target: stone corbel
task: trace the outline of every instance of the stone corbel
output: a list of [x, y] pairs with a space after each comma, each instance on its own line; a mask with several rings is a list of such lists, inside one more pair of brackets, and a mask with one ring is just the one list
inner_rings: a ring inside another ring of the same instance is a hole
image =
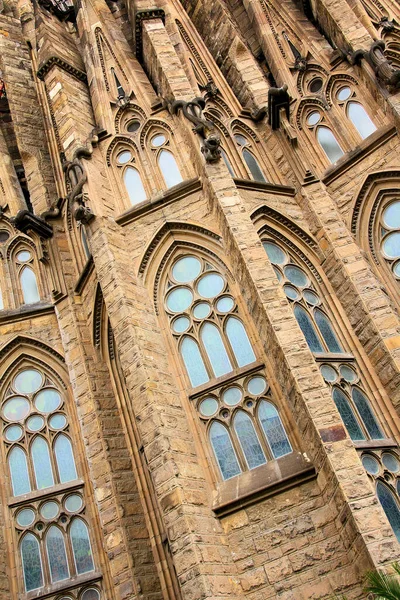
[[375, 72], [377, 79], [389, 88], [400, 89], [400, 70], [394, 68], [392, 64], [387, 59], [384, 54], [385, 44], [381, 39], [373, 42], [369, 50], [370, 51], [358, 50], [348, 54], [349, 63], [359, 65], [364, 58]]
[[220, 138], [216, 131], [213, 123], [205, 118], [203, 112], [207, 101], [202, 97], [198, 97], [189, 102], [178, 100], [174, 101], [171, 105], [171, 110], [172, 114], [178, 114], [181, 109], [186, 118], [196, 126], [192, 129], [200, 135], [203, 140], [203, 144], [201, 150], [207, 162], [215, 162], [219, 160], [221, 155], [220, 144]]

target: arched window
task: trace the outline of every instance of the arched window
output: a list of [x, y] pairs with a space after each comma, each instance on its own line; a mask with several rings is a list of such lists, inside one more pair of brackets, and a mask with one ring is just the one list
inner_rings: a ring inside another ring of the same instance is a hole
[[32, 533], [27, 533], [23, 538], [20, 546], [23, 571], [26, 592], [38, 589], [44, 586], [42, 567], [42, 563], [39, 543], [36, 537]]
[[227, 167], [229, 172], [232, 177], [236, 177], [234, 170], [228, 157], [224, 149], [222, 147], [221, 149], [221, 155]]
[[21, 249], [16, 255], [16, 263], [17, 273], [19, 280], [24, 304], [32, 304], [40, 301], [40, 296], [38, 288], [36, 276], [34, 270], [34, 258], [30, 249]]
[[252, 145], [244, 135], [237, 133], [233, 136], [239, 148], [243, 159], [245, 163], [250, 176], [253, 180], [261, 182], [267, 182], [261, 168], [254, 154], [254, 149], [253, 151]]
[[210, 428], [210, 438], [212, 447], [222, 475], [223, 479], [229, 479], [241, 473], [241, 470], [232, 444], [229, 433], [225, 426], [218, 422], [213, 422]]
[[363, 452], [361, 459], [364, 467], [367, 472], [369, 477], [376, 486], [376, 493], [389, 522], [399, 542], [400, 542], [400, 500], [399, 496], [400, 490], [400, 462], [397, 450], [391, 449], [390, 451], [376, 449], [372, 451]]
[[[18, 446], [14, 446], [9, 454], [8, 461], [10, 471], [13, 494], [15, 496], [19, 496], [27, 493], [31, 491], [31, 486], [28, 471], [26, 455], [24, 451]], [[9, 435], [13, 435], [13, 433], [9, 431]], [[21, 434], [17, 436], [20, 437]]]
[[[384, 439], [385, 435], [371, 407], [366, 394], [361, 388], [362, 384], [357, 369], [355, 359], [345, 352], [324, 306], [322, 295], [310, 272], [290, 253], [283, 247], [273, 240], [264, 240], [263, 245], [289, 303], [292, 305], [294, 314], [310, 349], [321, 363], [320, 367], [321, 373], [325, 380], [332, 388], [333, 399], [350, 436], [353, 441], [360, 441], [368, 439]], [[343, 388], [338, 388], [335, 384], [340, 383]], [[346, 364], [344, 360], [351, 361]]]
[[266, 462], [266, 458], [253, 425], [253, 423], [249, 415], [243, 411], [238, 411], [235, 416], [233, 422], [236, 435], [238, 439], [244, 455], [248, 468], [251, 469], [255, 468]]
[[355, 128], [362, 139], [364, 139], [376, 131], [377, 128], [360, 102], [356, 101], [356, 90], [354, 86], [345, 84], [336, 87], [335, 98], [338, 105], [344, 112]]
[[128, 146], [120, 149], [116, 154], [116, 165], [122, 177], [126, 191], [130, 200], [132, 206], [136, 205], [145, 200], [146, 200], [147, 196], [140, 173], [137, 166], [137, 162], [131, 149]]
[[227, 280], [219, 268], [206, 259], [192, 255], [185, 255], [176, 260], [169, 272], [165, 293], [165, 306], [170, 322], [172, 333], [176, 340], [189, 378], [193, 386], [199, 385], [214, 377], [219, 377], [233, 371], [236, 367], [242, 367], [254, 362], [256, 358], [243, 324], [236, 314], [236, 303], [230, 292]]
[[88, 244], [88, 242], [86, 234], [83, 223], [80, 228], [80, 230], [82, 246], [84, 250], [86, 258], [88, 259], [91, 257], [91, 253]]
[[88, 530], [86, 524], [79, 518], [74, 518], [70, 528], [70, 536], [77, 575], [84, 574], [94, 570], [94, 566], [90, 540]]
[[46, 544], [47, 556], [49, 564], [50, 576], [52, 582], [62, 581], [70, 577], [65, 545], [64, 536], [58, 527], [54, 526], [51, 526], [46, 535]]
[[164, 181], [167, 188], [172, 187], [182, 182], [183, 180], [180, 170], [170, 147], [170, 142], [167, 134], [163, 132], [159, 132], [151, 137], [150, 142], [150, 148], [155, 157], [155, 160], [161, 172]]
[[39, 436], [34, 439], [31, 448], [31, 453], [34, 470], [37, 489], [42, 489], [50, 487], [54, 485], [54, 481], [49, 450], [47, 442], [40, 436]]
[[337, 140], [330, 128], [324, 124], [327, 122], [325, 114], [322, 114], [321, 111], [313, 109], [306, 114], [305, 121], [306, 125], [309, 131], [313, 133], [328, 159], [330, 163], [335, 163], [344, 153]]
[[276, 407], [270, 402], [263, 400], [259, 403], [258, 412], [258, 416], [273, 456], [274, 458], [278, 458], [292, 452], [292, 449]]

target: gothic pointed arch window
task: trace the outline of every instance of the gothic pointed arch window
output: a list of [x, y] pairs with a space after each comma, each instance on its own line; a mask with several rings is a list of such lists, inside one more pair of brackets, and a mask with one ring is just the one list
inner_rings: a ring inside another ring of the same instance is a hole
[[20, 297], [22, 304], [33, 304], [41, 300], [37, 275], [37, 264], [35, 253], [33, 249], [30, 246], [22, 244], [16, 250], [13, 254], [17, 281], [20, 293]]
[[334, 322], [317, 280], [307, 264], [296, 255], [274, 239], [266, 236], [263, 240], [263, 246], [286, 296], [292, 308], [296, 319], [307, 343], [319, 364], [322, 376], [332, 389], [332, 396], [351, 439], [356, 442], [372, 439], [377, 440], [385, 439], [385, 434], [367, 395], [364, 382], [353, 356], [347, 352], [337, 332], [338, 328]]
[[234, 138], [239, 152], [245, 165], [248, 176], [255, 181], [261, 182], [265, 183], [267, 181], [259, 161], [256, 150], [255, 151], [253, 140], [250, 139], [249, 136], [245, 135], [240, 131], [236, 131], [234, 134]]
[[179, 184], [183, 181], [183, 178], [180, 167], [177, 162], [175, 150], [171, 141], [171, 134], [166, 130], [156, 128], [151, 131], [149, 137], [149, 148], [153, 161], [158, 171], [161, 176], [161, 180], [167, 189]]
[[[163, 279], [162, 307], [170, 329], [174, 344], [186, 374], [191, 393], [195, 393], [197, 414], [212, 452], [213, 460], [220, 477], [225, 480], [291, 453], [292, 449], [283, 421], [271, 397], [271, 392], [262, 368], [257, 367], [257, 358], [236, 298], [232, 290], [229, 275], [224, 265], [214, 257], [202, 252], [187, 251], [182, 248], [175, 252], [165, 269]], [[196, 393], [192, 390], [202, 390]]]
[[127, 143], [128, 144], [119, 144], [113, 154], [116, 168], [120, 180], [123, 184], [126, 194], [132, 207], [146, 200], [147, 198], [147, 194], [144, 185], [144, 180], [142, 174], [142, 167], [139, 163], [137, 149]]
[[17, 534], [19, 563], [21, 571], [22, 594], [46, 589], [46, 594], [61, 582], [68, 595], [69, 581], [72, 589], [80, 588], [80, 576], [84, 576], [79, 593], [84, 593], [91, 581], [91, 573], [95, 574], [95, 560], [88, 525], [88, 510], [86, 505], [84, 481], [80, 477], [72, 436], [71, 421], [66, 399], [66, 387], [56, 372], [44, 365], [40, 359], [31, 360], [24, 358], [10, 373], [3, 385], [0, 411], [4, 452], [9, 475], [9, 503], [12, 522]]
[[376, 131], [377, 128], [375, 124], [360, 101], [356, 87], [352, 82], [344, 81], [336, 84], [332, 92], [334, 102], [345, 115], [354, 127], [361, 139], [364, 139]]
[[312, 108], [306, 112], [305, 121], [305, 125], [308, 131], [314, 135], [317, 142], [323, 151], [329, 163], [335, 163], [343, 156], [344, 152], [334, 133], [326, 116], [322, 110], [318, 108]]

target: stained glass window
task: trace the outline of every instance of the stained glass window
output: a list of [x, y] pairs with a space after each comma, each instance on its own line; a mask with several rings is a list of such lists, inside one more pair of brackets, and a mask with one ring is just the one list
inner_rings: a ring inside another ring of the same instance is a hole
[[384, 439], [385, 437], [372, 411], [369, 403], [364, 393], [357, 387], [352, 387], [352, 397], [369, 435], [373, 439]]
[[74, 518], [70, 527], [70, 536], [77, 573], [80, 574], [86, 573], [94, 570], [94, 566], [90, 541], [87, 526], [80, 518]]
[[400, 542], [400, 511], [398, 502], [393, 494], [385, 484], [379, 481], [378, 480], [377, 487], [377, 495], [379, 500], [391, 526], [399, 542]]
[[160, 167], [161, 172], [165, 181], [167, 188], [169, 188], [182, 182], [183, 179], [175, 159], [173, 155], [170, 151], [162, 149], [158, 157], [158, 163]]
[[249, 469], [255, 468], [266, 462], [266, 458], [259, 441], [252, 422], [249, 416], [244, 411], [238, 411], [234, 419], [234, 428], [244, 454]]
[[319, 126], [317, 129], [317, 139], [328, 158], [331, 163], [334, 163], [341, 158], [344, 154], [336, 139], [331, 130], [324, 126]]
[[258, 413], [259, 419], [272, 452], [274, 458], [278, 458], [292, 452], [291, 445], [289, 441], [277, 410], [272, 404], [262, 399], [259, 406]]
[[49, 450], [47, 442], [41, 437], [36, 437], [32, 443], [31, 452], [32, 460], [35, 474], [37, 489], [43, 489], [54, 485], [54, 480]]
[[227, 429], [221, 424], [215, 421], [210, 428], [210, 439], [223, 479], [229, 479], [239, 474], [241, 471], [232, 443]]
[[232, 370], [232, 366], [228, 356], [219, 331], [216, 325], [206, 322], [201, 329], [201, 339], [203, 343], [210, 361], [213, 370], [216, 377], [226, 374]]
[[72, 447], [70, 440], [65, 435], [59, 434], [56, 440], [54, 446], [58, 469], [60, 482], [63, 483], [76, 480], [77, 479], [77, 475]]
[[347, 397], [340, 389], [334, 388], [333, 393], [333, 398], [338, 409], [342, 419], [345, 425], [352, 440], [364, 440], [365, 437], [351, 407]]
[[241, 367], [250, 363], [256, 360], [256, 358], [243, 324], [236, 317], [228, 317], [226, 321], [225, 330], [238, 364]]
[[21, 557], [22, 561], [25, 585], [25, 588], [27, 592], [43, 587], [43, 580], [42, 567], [39, 544], [37, 539], [32, 533], [27, 533], [23, 538], [21, 542]]
[[22, 449], [16, 446], [9, 453], [8, 461], [10, 470], [13, 493], [14, 496], [19, 496], [27, 493], [31, 491], [31, 487], [28, 472], [27, 461], [25, 453]]
[[60, 581], [69, 578], [69, 573], [64, 538], [62, 532], [57, 527], [53, 526], [48, 530], [46, 537], [46, 544], [50, 573], [51, 581], [54, 582]]

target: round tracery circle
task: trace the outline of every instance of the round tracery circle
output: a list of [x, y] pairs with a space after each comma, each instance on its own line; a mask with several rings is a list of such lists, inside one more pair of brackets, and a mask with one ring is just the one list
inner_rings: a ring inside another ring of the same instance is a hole
[[229, 406], [234, 406], [238, 404], [241, 400], [242, 398], [242, 392], [238, 387], [234, 386], [227, 388], [224, 392], [222, 396], [222, 398], [225, 404]]
[[221, 313], [226, 313], [231, 311], [234, 307], [234, 301], [231, 297], [227, 296], [223, 296], [217, 301], [216, 306], [217, 310]]
[[383, 212], [383, 221], [385, 226], [391, 229], [395, 229], [400, 228], [400, 202], [396, 201], [387, 206]]
[[22, 527], [27, 527], [31, 525], [34, 521], [35, 517], [35, 514], [33, 510], [27, 508], [20, 511], [19, 511], [16, 517], [17, 524]]
[[197, 278], [201, 271], [201, 263], [196, 257], [192, 256], [187, 256], [178, 260], [173, 267], [172, 274], [175, 280], [180, 283], [185, 283], [190, 282]]
[[125, 164], [131, 160], [132, 156], [131, 152], [127, 150], [124, 151], [117, 155], [117, 162], [120, 164]]
[[100, 595], [98, 591], [99, 590], [93, 589], [95, 588], [91, 588], [86, 590], [85, 591], [82, 595], [81, 600], [100, 600]]
[[160, 134], [155, 136], [154, 136], [151, 141], [152, 146], [155, 147], [159, 147], [165, 143], [166, 139], [166, 138], [164, 135]]
[[343, 101], [347, 100], [350, 96], [351, 94], [351, 90], [350, 88], [346, 86], [347, 87], [343, 87], [338, 91], [337, 96], [337, 97], [339, 101]]
[[199, 302], [193, 309], [193, 316], [197, 319], [201, 319], [205, 318], [209, 316], [211, 312], [211, 307], [209, 303], [205, 302]]
[[128, 122], [127, 126], [127, 130], [129, 133], [133, 133], [137, 131], [140, 127], [140, 122], [136, 120], [132, 120]]
[[341, 365], [339, 370], [340, 372], [341, 377], [350, 383], [356, 381], [357, 377], [357, 375], [353, 369], [346, 365]]
[[398, 472], [400, 468], [399, 462], [396, 457], [389, 453], [383, 453], [381, 457], [382, 462], [385, 467], [390, 471], [394, 473]]
[[51, 389], [45, 389], [38, 393], [35, 399], [35, 407], [41, 412], [46, 414], [54, 411], [60, 406], [61, 402], [61, 397], [58, 391]]
[[264, 377], [259, 376], [255, 376], [250, 379], [247, 384], [247, 389], [249, 393], [255, 396], [262, 394], [265, 390], [267, 386], [267, 383]]
[[312, 126], [316, 125], [319, 121], [320, 121], [321, 117], [320, 113], [318, 111], [314, 111], [308, 115], [307, 120], [307, 125]]
[[1, 230], [0, 233], [0, 242], [4, 242], [8, 240], [10, 236], [8, 232], [9, 231]]
[[34, 393], [41, 387], [42, 383], [42, 378], [41, 374], [37, 371], [33, 369], [28, 369], [19, 373], [16, 377], [14, 381], [14, 386], [16, 390], [20, 393]]
[[287, 257], [285, 253], [279, 246], [272, 242], [264, 242], [263, 245], [269, 259], [272, 264], [282, 265], [287, 261]]
[[17, 260], [20, 262], [26, 262], [30, 260], [31, 258], [31, 253], [28, 251], [25, 250], [20, 252], [17, 255]]
[[203, 416], [207, 417], [211, 416], [215, 414], [218, 408], [218, 402], [213, 398], [207, 398], [200, 402], [199, 409], [200, 412]]
[[47, 520], [55, 518], [59, 511], [59, 507], [57, 503], [53, 501], [50, 501], [43, 504], [40, 509], [40, 513], [42, 517], [43, 518]]
[[332, 382], [336, 381], [338, 375], [335, 369], [329, 365], [322, 365], [320, 368], [321, 373], [326, 382]]
[[289, 265], [284, 268], [284, 272], [286, 277], [290, 282], [299, 287], [304, 287], [309, 285], [309, 281], [306, 275], [299, 267], [293, 265]]
[[189, 328], [190, 324], [190, 320], [186, 316], [182, 316], [175, 319], [172, 324], [172, 328], [175, 333], [182, 333], [186, 331]]
[[297, 290], [291, 285], [285, 284], [283, 287], [283, 289], [287, 297], [292, 300], [297, 300], [300, 296]]
[[363, 456], [362, 457], [362, 463], [366, 471], [372, 475], [376, 475], [378, 474], [380, 469], [378, 461], [373, 457], [370, 455], [365, 455]]
[[65, 509], [69, 512], [75, 512], [79, 511], [82, 507], [83, 506], [83, 502], [82, 497], [76, 494], [74, 494], [67, 497], [64, 503]]
[[393, 270], [394, 274], [398, 277], [400, 277], [400, 261], [393, 266]]
[[400, 256], [400, 232], [395, 232], [389, 234], [384, 240], [383, 245], [383, 249], [387, 257], [392, 258], [396, 258]]
[[8, 427], [7, 427], [5, 431], [5, 437], [7, 441], [12, 442], [16, 441], [20, 439], [23, 433], [23, 429], [18, 425], [12, 425]]
[[49, 423], [50, 427], [55, 430], [59, 430], [64, 428], [66, 426], [67, 422], [66, 416], [60, 413], [51, 416]]
[[6, 401], [3, 407], [3, 413], [4, 417], [10, 421], [20, 421], [28, 415], [30, 411], [30, 405], [28, 401], [24, 398], [20, 397], [15, 397]]
[[221, 293], [225, 286], [225, 282], [222, 276], [216, 273], [209, 273], [202, 276], [197, 285], [198, 292], [202, 297], [207, 298], [212, 298], [216, 296]]
[[172, 312], [182, 312], [186, 310], [191, 304], [193, 300], [193, 295], [191, 291], [187, 288], [181, 287], [177, 287], [169, 293], [167, 297], [166, 302], [168, 309]]
[[315, 93], [319, 92], [321, 90], [323, 83], [322, 79], [318, 77], [316, 77], [310, 82], [309, 87], [310, 92]]
[[44, 419], [39, 415], [32, 415], [27, 421], [26, 426], [32, 431], [39, 431], [44, 425]]
[[304, 298], [308, 304], [312, 305], [313, 306], [319, 304], [319, 298], [317, 294], [311, 290], [304, 290], [303, 293]]

